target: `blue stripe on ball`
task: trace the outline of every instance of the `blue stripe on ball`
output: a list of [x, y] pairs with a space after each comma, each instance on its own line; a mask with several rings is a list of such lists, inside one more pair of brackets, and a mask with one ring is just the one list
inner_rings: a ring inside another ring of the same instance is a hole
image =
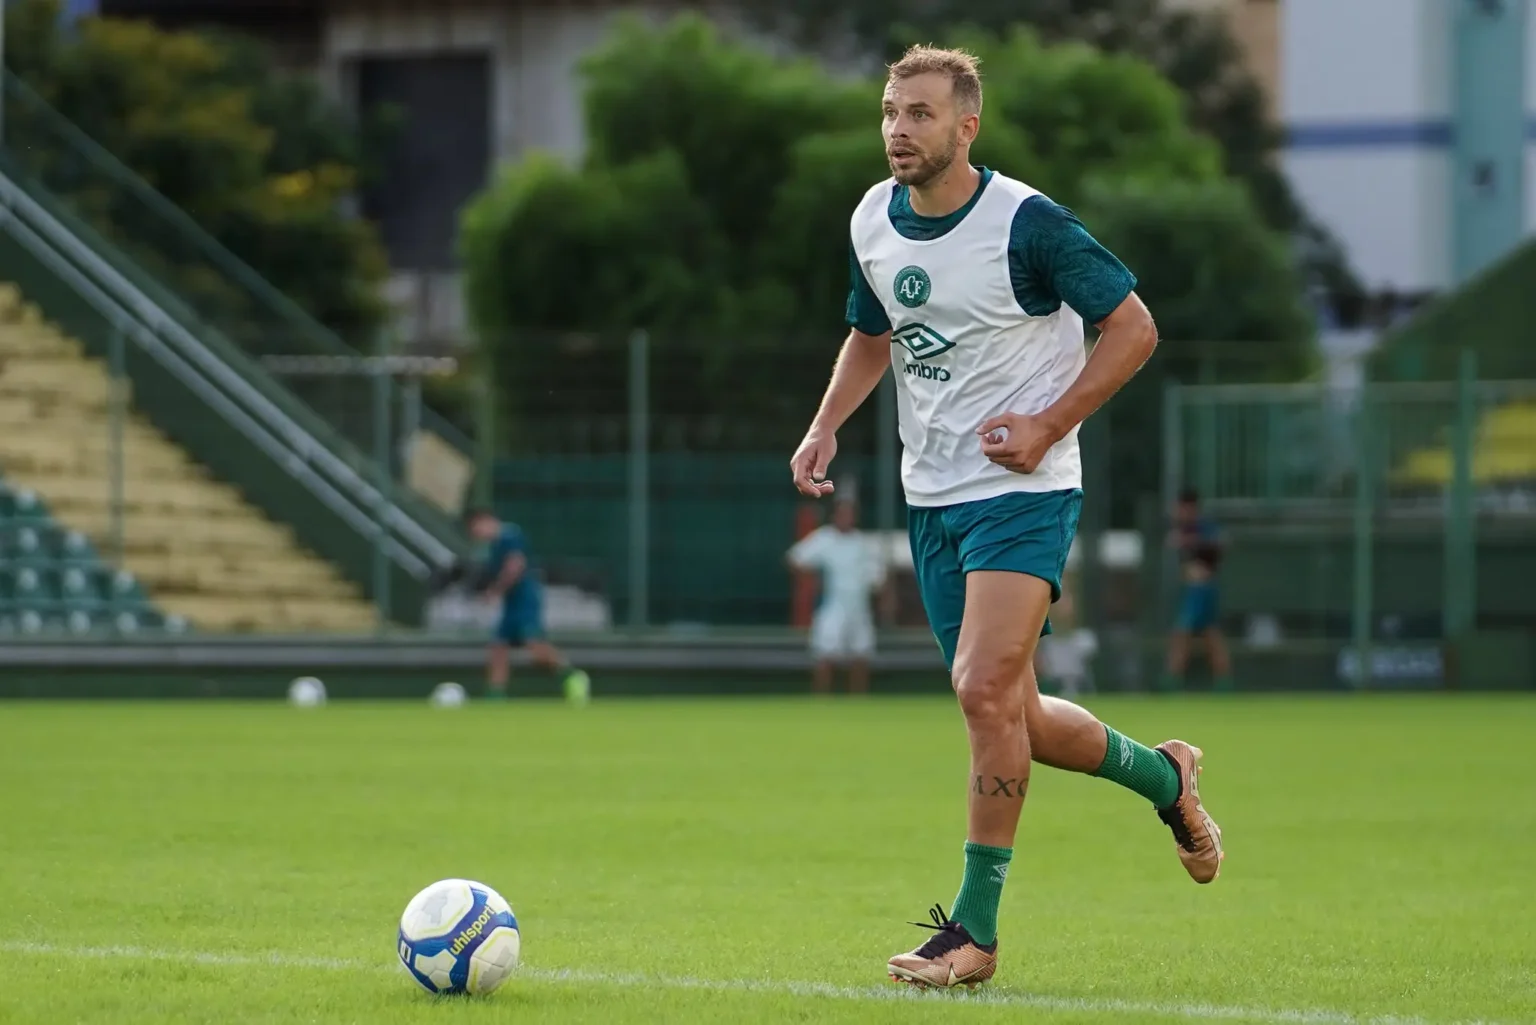
[[[472, 903], [468, 911], [442, 936], [412, 941], [401, 931], [397, 953], [404, 951], [408, 955], [400, 958], [412, 977], [427, 990], [434, 993], [463, 993], [468, 985], [472, 956], [494, 930], [504, 927], [518, 930], [517, 918], [511, 911], [494, 911], [489, 908], [489, 895], [483, 887], [471, 885]], [[446, 951], [454, 958], [449, 971], [449, 987], [439, 990], [428, 976], [417, 970], [415, 962], [418, 957], [432, 958]], [[464, 933], [476, 928], [474, 935], [461, 939]]]

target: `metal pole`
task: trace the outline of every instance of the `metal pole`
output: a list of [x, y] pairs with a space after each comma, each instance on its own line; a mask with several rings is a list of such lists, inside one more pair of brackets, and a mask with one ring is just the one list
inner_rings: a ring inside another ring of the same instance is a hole
[[1077, 626], [1090, 629], [1102, 636], [1103, 578], [1099, 547], [1110, 519], [1113, 499], [1109, 466], [1112, 450], [1112, 432], [1107, 410], [1101, 410], [1083, 422], [1080, 433], [1084, 492], [1078, 538], [1079, 552], [1077, 592], [1073, 597], [1077, 612], [1075, 619]]
[[423, 402], [421, 377], [411, 376], [404, 381], [401, 389], [402, 395], [402, 421], [398, 460], [404, 474], [408, 476], [407, 468], [411, 447], [414, 443], [421, 424]]
[[1180, 383], [1176, 380], [1170, 379], [1164, 382], [1162, 418], [1163, 422], [1163, 465], [1162, 491], [1163, 511], [1165, 515], [1171, 509], [1178, 492], [1184, 483], [1184, 442], [1182, 429], [1183, 419], [1182, 415], [1183, 399]]
[[629, 619], [631, 626], [642, 629], [648, 622], [649, 568], [649, 503], [650, 499], [648, 341], [647, 332], [637, 331], [631, 336], [629, 378], [629, 432], [630, 440], [629, 475]]
[[1465, 348], [1462, 353], [1462, 375], [1461, 410], [1465, 450], [1459, 464], [1463, 469], [1463, 500], [1464, 506], [1462, 544], [1464, 632], [1475, 630], [1477, 613], [1477, 564], [1476, 541], [1477, 524], [1473, 478], [1474, 463], [1476, 451], [1477, 377], [1478, 373], [1475, 350]]
[[382, 634], [387, 631], [390, 619], [392, 573], [385, 542], [389, 536], [386, 515], [386, 509], [390, 499], [392, 474], [391, 404], [392, 380], [385, 358], [388, 354], [389, 344], [386, 334], [380, 331], [376, 345], [379, 362], [372, 375], [374, 455], [378, 467], [380, 496], [375, 508], [375, 528], [373, 561], [374, 593], [377, 612], [377, 631]]
[[1174, 582], [1177, 574], [1177, 555], [1162, 541], [1178, 493], [1185, 484], [1184, 399], [1180, 382], [1170, 378], [1164, 382], [1162, 418], [1163, 474], [1157, 533], [1145, 539], [1146, 552], [1144, 559], [1147, 565], [1157, 567], [1156, 606], [1158, 610], [1157, 622], [1168, 622]]
[[1354, 686], [1363, 689], [1370, 685], [1372, 672], [1370, 647], [1373, 594], [1373, 523], [1374, 451], [1370, 384], [1363, 383], [1360, 390], [1356, 427], [1356, 487], [1354, 509], [1354, 580], [1352, 610], [1353, 646], [1358, 663]]
[[1280, 402], [1272, 400], [1265, 405], [1265, 451], [1263, 456], [1265, 467], [1265, 496], [1272, 507], [1279, 502], [1282, 485], [1281, 467], [1285, 449], [1282, 442], [1283, 434], [1283, 420]]
[[891, 531], [897, 528], [898, 459], [897, 442], [898, 438], [896, 381], [893, 373], [888, 371], [881, 380], [877, 397], [877, 443], [875, 485], [877, 490], [876, 523], [880, 531]]
[[494, 461], [497, 448], [495, 441], [495, 413], [494, 370], [489, 358], [476, 390], [477, 406], [477, 422], [476, 469], [473, 502], [477, 508], [490, 509], [494, 494]]
[[1454, 641], [1471, 628], [1475, 619], [1475, 521], [1473, 510], [1472, 464], [1474, 458], [1476, 355], [1471, 349], [1462, 349], [1458, 369], [1457, 409], [1453, 435], [1453, 472], [1448, 496], [1444, 553], [1443, 633], [1447, 641]]
[[115, 569], [124, 569], [125, 543], [124, 512], [125, 508], [124, 447], [128, 398], [128, 382], [126, 374], [125, 338], [121, 329], [114, 327], [111, 333], [109, 358], [111, 394], [109, 417], [109, 462], [112, 553]]
[[5, 79], [6, 75], [5, 44], [6, 0], [0, 0], [0, 146], [4, 145], [5, 111]]
[[[1200, 479], [1199, 484], [1203, 500], [1209, 501], [1215, 497], [1217, 483], [1218, 461], [1218, 409], [1213, 397], [1208, 392], [1201, 396], [1201, 405], [1199, 449], [1201, 455], [1199, 469]], [[1208, 350], [1200, 365], [1200, 384], [1208, 386], [1216, 383], [1216, 368]]]

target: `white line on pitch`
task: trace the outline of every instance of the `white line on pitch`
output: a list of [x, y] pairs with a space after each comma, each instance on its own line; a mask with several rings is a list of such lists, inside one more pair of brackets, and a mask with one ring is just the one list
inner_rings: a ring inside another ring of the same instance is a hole
[[[739, 979], [729, 980], [588, 971], [576, 969], [546, 969], [524, 966], [516, 978], [558, 983], [769, 994], [787, 993], [798, 996], [860, 1001], [925, 1001], [1138, 1017], [1157, 1016], [1198, 1020], [1263, 1022], [1279, 1025], [1498, 1025], [1484, 1020], [1435, 1023], [1416, 1016], [1353, 1014], [1340, 1011], [1229, 1006], [1198, 1003], [1164, 1003], [1106, 998], [1073, 998], [995, 990], [955, 993], [924, 992], [893, 984], [876, 987], [841, 986], [829, 983]], [[264, 966], [356, 971], [391, 971], [383, 963], [294, 955], [284, 953], [248, 954], [167, 950], [130, 946], [75, 947], [26, 941], [0, 941], [0, 951], [35, 955], [157, 961], [216, 966]]]

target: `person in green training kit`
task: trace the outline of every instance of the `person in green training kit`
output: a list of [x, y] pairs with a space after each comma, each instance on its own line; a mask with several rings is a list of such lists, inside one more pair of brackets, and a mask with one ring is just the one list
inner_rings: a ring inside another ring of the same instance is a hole
[[1164, 690], [1182, 690], [1192, 640], [1204, 640], [1215, 690], [1224, 692], [1233, 690], [1230, 654], [1220, 624], [1217, 573], [1224, 547], [1220, 531], [1213, 519], [1201, 513], [1198, 492], [1190, 487], [1180, 492], [1175, 511], [1175, 522], [1170, 534], [1170, 543], [1177, 551], [1180, 563], [1181, 591], [1178, 617], [1168, 643], [1167, 666], [1162, 685]]
[[[1143, 796], [1173, 833], [1177, 854], [1190, 877], [1203, 884], [1217, 878], [1223, 855], [1220, 832], [1201, 804], [1197, 786], [1201, 750], [1177, 739], [1149, 748], [1115, 731], [1075, 704], [1039, 694], [1032, 664], [1076, 529], [1082, 494], [1078, 425], [1136, 373], [1156, 347], [1156, 330], [1128, 269], [1091, 237], [1074, 215], [1027, 185], [969, 162], [969, 148], [979, 129], [982, 94], [975, 59], [961, 51], [915, 47], [891, 68], [882, 103], [884, 141], [893, 176], [870, 189], [852, 216], [850, 326], [823, 401], [790, 466], [796, 488], [814, 498], [834, 493], [826, 472], [836, 453], [836, 432], [890, 368], [895, 373], [911, 549], [924, 608], [946, 661], [969, 737], [968, 826], [961, 886], [950, 911], [932, 910], [934, 937], [887, 962], [891, 977], [922, 986], [975, 985], [996, 972], [999, 906], [1033, 762], [1099, 776]], [[1100, 329], [1090, 357], [1085, 354], [1084, 320]]]
[[510, 672], [510, 657], [512, 648], [525, 648], [533, 662], [557, 674], [562, 679], [567, 699], [579, 702], [587, 700], [591, 683], [586, 673], [571, 666], [562, 653], [544, 637], [542, 617], [542, 587], [531, 566], [523, 533], [516, 524], [504, 524], [489, 510], [472, 510], [465, 516], [471, 536], [480, 543], [490, 545], [484, 569], [484, 598], [501, 604], [501, 612], [487, 659], [487, 699], [505, 700]]

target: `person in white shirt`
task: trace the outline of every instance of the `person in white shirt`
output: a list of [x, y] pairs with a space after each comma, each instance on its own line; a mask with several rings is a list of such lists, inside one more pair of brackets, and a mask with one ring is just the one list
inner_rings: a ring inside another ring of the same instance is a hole
[[873, 539], [857, 530], [857, 509], [851, 501], [839, 501], [834, 507], [832, 523], [821, 526], [796, 543], [788, 552], [788, 561], [794, 568], [820, 572], [822, 598], [814, 615], [810, 632], [810, 649], [814, 659], [812, 686], [817, 693], [831, 693], [835, 665], [846, 664], [849, 693], [867, 693], [869, 686], [869, 661], [875, 649], [875, 625], [871, 605], [872, 594], [885, 580], [884, 559]]
[[[1216, 879], [1223, 855], [1219, 830], [1201, 804], [1197, 783], [1201, 750], [1178, 739], [1149, 748], [1104, 725], [1080, 705], [1040, 694], [1032, 664], [1077, 526], [1082, 480], [1077, 426], [1134, 374], [1156, 349], [1156, 325], [1134, 290], [1135, 276], [1092, 236], [1073, 213], [1021, 181], [970, 163], [970, 148], [981, 126], [982, 90], [976, 59], [963, 51], [915, 47], [891, 67], [881, 103], [881, 125], [891, 176], [870, 188], [851, 217], [849, 327], [820, 407], [789, 466], [796, 488], [810, 498], [832, 495], [828, 469], [837, 452], [836, 432], [887, 373], [894, 373], [909, 534], [919, 592], [951, 677], [971, 746], [964, 871], [952, 918], [938, 905], [932, 910], [934, 937], [886, 963], [890, 976], [916, 985], [944, 988], [985, 982], [996, 972], [998, 911], [1033, 762], [1108, 779], [1148, 799], [1172, 834], [1183, 869], [1199, 884]], [[1085, 353], [1084, 323], [1099, 330], [1090, 356]]]

